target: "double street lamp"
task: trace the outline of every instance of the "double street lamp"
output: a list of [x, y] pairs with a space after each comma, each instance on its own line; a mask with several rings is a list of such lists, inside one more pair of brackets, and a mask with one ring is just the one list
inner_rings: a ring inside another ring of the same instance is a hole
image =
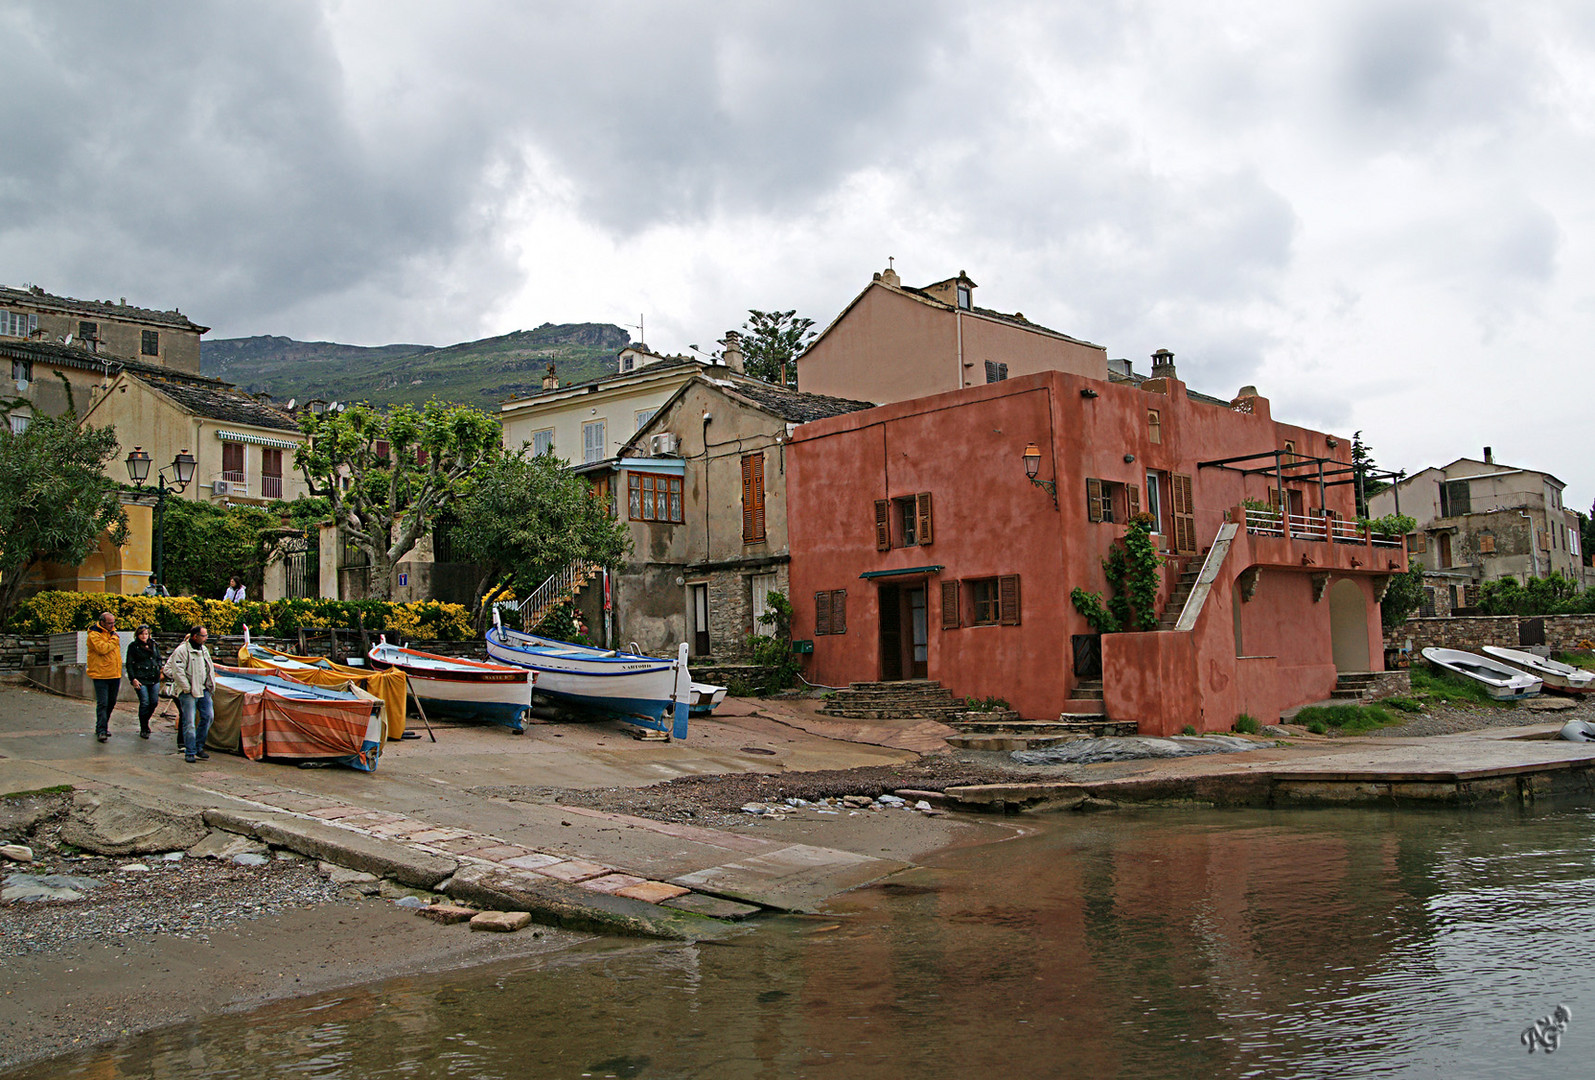
[[[163, 538], [164, 504], [168, 491], [180, 494], [193, 479], [197, 461], [185, 448], [176, 455], [170, 465], [157, 471], [157, 501], [153, 567], [157, 595], [166, 595], [163, 573]], [[147, 481], [152, 463], [150, 455], [136, 445], [125, 459], [129, 475], [135, 488], [141, 488]], [[172, 482], [168, 487], [167, 478], [168, 471], [172, 476]]]

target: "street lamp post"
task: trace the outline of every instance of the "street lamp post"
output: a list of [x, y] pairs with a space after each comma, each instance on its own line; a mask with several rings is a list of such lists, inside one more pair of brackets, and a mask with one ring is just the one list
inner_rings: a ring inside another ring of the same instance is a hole
[[[192, 480], [197, 461], [185, 448], [176, 455], [170, 465], [157, 471], [157, 499], [153, 567], [157, 595], [166, 595], [163, 572], [164, 505], [168, 491], [180, 494]], [[136, 488], [142, 488], [148, 478], [151, 465], [151, 456], [136, 445], [125, 459], [130, 478]], [[167, 472], [172, 473], [172, 484], [167, 486]]]

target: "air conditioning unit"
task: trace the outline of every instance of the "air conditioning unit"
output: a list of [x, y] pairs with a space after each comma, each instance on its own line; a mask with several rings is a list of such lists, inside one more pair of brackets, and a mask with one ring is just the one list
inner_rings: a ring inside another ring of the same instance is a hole
[[665, 456], [674, 455], [677, 451], [677, 437], [674, 433], [666, 432], [651, 436], [651, 455], [656, 456]]
[[213, 485], [213, 496], [227, 496], [231, 494], [233, 489], [232, 483], [226, 480], [214, 480]]

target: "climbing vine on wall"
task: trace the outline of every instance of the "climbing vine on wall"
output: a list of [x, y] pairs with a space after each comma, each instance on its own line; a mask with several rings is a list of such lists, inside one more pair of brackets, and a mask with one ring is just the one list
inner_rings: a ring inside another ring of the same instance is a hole
[[1100, 594], [1075, 587], [1071, 592], [1071, 601], [1078, 612], [1100, 633], [1111, 633], [1129, 630], [1151, 630], [1157, 623], [1156, 601], [1160, 582], [1159, 569], [1163, 562], [1150, 538], [1154, 524], [1149, 515], [1140, 514], [1130, 520], [1124, 536], [1115, 543], [1102, 563], [1111, 594], [1105, 604]]

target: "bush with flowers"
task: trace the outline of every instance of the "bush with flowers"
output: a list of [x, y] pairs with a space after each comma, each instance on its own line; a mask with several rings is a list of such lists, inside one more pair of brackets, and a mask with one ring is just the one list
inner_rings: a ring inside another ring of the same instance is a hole
[[146, 623], [160, 633], [179, 633], [200, 622], [216, 633], [240, 634], [245, 623], [260, 636], [291, 637], [301, 629], [358, 629], [362, 622], [368, 633], [392, 633], [406, 640], [464, 640], [473, 636], [470, 613], [464, 606], [430, 601], [399, 603], [374, 600], [342, 601], [323, 599], [292, 599], [269, 602], [247, 601], [240, 603], [192, 597], [153, 597], [100, 593], [44, 592], [20, 602], [7, 628], [10, 632], [33, 637], [90, 629], [102, 611], [111, 611], [125, 630]]

